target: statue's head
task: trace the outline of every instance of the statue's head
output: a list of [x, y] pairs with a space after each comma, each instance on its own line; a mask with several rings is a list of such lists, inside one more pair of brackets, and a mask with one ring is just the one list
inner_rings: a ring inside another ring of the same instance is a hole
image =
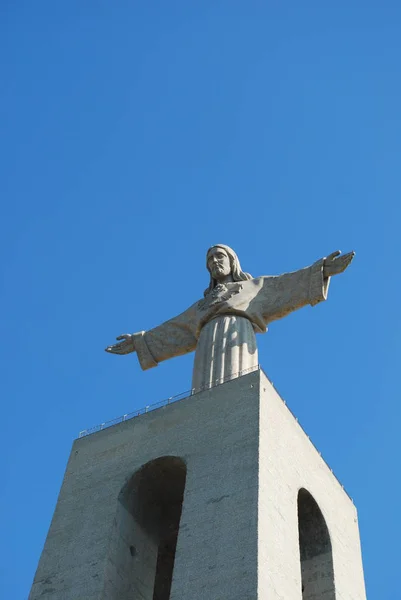
[[219, 244], [210, 247], [207, 252], [206, 259], [206, 265], [210, 275], [210, 284], [204, 293], [205, 297], [217, 284], [221, 280], [227, 278], [230, 274], [233, 282], [252, 279], [251, 275], [242, 271], [239, 260], [235, 252], [228, 246], [223, 244]]

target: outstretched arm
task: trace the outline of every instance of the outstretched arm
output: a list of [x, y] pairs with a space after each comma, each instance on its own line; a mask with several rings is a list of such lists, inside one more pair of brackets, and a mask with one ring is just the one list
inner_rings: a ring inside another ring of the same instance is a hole
[[117, 337], [118, 343], [107, 347], [106, 352], [122, 355], [137, 352], [142, 369], [147, 369], [156, 366], [161, 361], [193, 351], [195, 349], [197, 341], [196, 335], [195, 304], [185, 312], [153, 329], [132, 334], [124, 334]]
[[319, 260], [310, 267], [293, 272], [274, 277], [268, 277], [264, 278], [263, 290], [258, 299], [263, 304], [262, 309], [263, 319], [266, 324], [281, 318], [298, 309], [309, 304], [313, 306], [326, 299], [330, 280], [332, 276], [342, 273], [350, 265], [355, 253], [351, 252], [340, 256], [340, 251], [335, 251], [326, 258]]

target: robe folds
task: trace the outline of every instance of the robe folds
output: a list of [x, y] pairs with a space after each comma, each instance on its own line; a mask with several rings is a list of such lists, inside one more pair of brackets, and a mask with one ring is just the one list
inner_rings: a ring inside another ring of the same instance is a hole
[[323, 258], [311, 266], [294, 272], [276, 276], [264, 276], [243, 281], [221, 284], [217, 284], [213, 290], [178, 316], [152, 329], [134, 334], [134, 343], [141, 367], [145, 370], [156, 366], [161, 361], [196, 350], [192, 384], [192, 390], [197, 391], [238, 376], [258, 365], [258, 360], [255, 333], [266, 333], [268, 324], [308, 304], [313, 306], [327, 298], [329, 279], [323, 276]]

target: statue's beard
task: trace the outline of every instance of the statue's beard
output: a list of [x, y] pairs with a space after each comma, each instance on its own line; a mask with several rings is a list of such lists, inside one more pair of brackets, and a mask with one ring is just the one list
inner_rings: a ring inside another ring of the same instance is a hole
[[214, 271], [213, 272], [213, 278], [217, 280], [220, 278], [225, 277], [226, 275], [226, 274], [223, 267], [215, 267]]

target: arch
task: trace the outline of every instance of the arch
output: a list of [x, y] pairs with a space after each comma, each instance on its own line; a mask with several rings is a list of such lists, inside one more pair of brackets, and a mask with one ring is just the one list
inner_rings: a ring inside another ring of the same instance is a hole
[[181, 458], [174, 456], [163, 456], [146, 463], [133, 475], [123, 487], [118, 497], [118, 505], [115, 523], [115, 542], [111, 545], [110, 564], [113, 571], [112, 579], [115, 583], [112, 598], [116, 600], [134, 600], [137, 596], [144, 600], [169, 600], [173, 574], [175, 556], [186, 477], [186, 464]]
[[335, 600], [335, 588], [331, 541], [329, 531], [321, 510], [311, 494], [306, 489], [300, 488], [298, 495], [298, 524], [302, 587], [302, 600]]

